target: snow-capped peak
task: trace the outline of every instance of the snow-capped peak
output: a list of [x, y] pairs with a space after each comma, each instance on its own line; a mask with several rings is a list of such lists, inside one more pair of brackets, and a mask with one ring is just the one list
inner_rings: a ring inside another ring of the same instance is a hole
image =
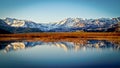
[[114, 20], [110, 18], [102, 18], [94, 19], [90, 19], [76, 18], [67, 18], [60, 21], [54, 24], [52, 27], [57, 28], [65, 28], [63, 29], [68, 28], [82, 28], [86, 29], [91, 28], [106, 28], [110, 27], [110, 26], [115, 24], [120, 21], [120, 17], [115, 18]]
[[41, 26], [41, 25], [31, 21], [25, 20], [21, 20], [13, 18], [7, 18], [3, 20], [9, 25], [13, 27], [22, 27], [35, 28], [40, 28]]
[[15, 27], [21, 27], [25, 25], [25, 21], [24, 20], [20, 20], [13, 18], [7, 18], [3, 20], [9, 25]]

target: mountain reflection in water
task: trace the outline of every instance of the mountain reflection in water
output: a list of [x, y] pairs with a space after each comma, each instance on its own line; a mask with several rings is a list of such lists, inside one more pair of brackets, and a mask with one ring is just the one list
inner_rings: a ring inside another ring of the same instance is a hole
[[79, 40], [73, 39], [73, 41], [57, 41], [51, 42], [33, 41], [24, 40], [18, 41], [0, 41], [0, 68], [85, 68], [83, 67], [92, 68], [96, 67], [103, 68], [116, 68], [116, 67], [120, 68], [120, 64], [119, 66], [120, 60], [120, 44], [119, 40], [117, 41], [115, 40], [111, 41], [113, 40], [106, 41], [108, 40], [86, 40], [82, 39]]
[[83, 50], [87, 50], [88, 48], [92, 49], [96, 48], [97, 49], [107, 49], [116, 50], [120, 50], [120, 43], [118, 42], [111, 41], [101, 40], [82, 40], [78, 42], [47, 42], [35, 41], [29, 42], [31, 41], [14, 41], [0, 42], [0, 47], [1, 51], [2, 49], [6, 52], [12, 51], [13, 50], [14, 51], [24, 49], [26, 49], [30, 47], [38, 46], [42, 46], [46, 45], [51, 46], [55, 46], [59, 48], [62, 48], [66, 51], [72, 50], [77, 51], [82, 49]]

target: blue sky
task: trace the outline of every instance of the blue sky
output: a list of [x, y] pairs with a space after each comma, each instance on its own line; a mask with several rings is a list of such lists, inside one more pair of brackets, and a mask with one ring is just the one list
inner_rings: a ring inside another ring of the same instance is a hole
[[43, 23], [54, 22], [62, 20], [62, 19], [70, 17], [73, 18], [79, 17], [80, 18], [89, 18], [87, 19], [94, 18], [99, 18], [104, 17], [109, 18], [116, 17], [120, 16], [120, 0], [0, 0], [0, 18], [4, 18], [8, 17], [20, 19], [32, 20], [33, 21]]

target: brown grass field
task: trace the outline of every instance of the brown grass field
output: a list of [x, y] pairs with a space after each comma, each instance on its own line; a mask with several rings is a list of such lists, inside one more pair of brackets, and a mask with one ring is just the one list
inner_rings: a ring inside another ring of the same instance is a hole
[[64, 41], [72, 42], [77, 41], [79, 42], [81, 40], [102, 40], [115, 41], [120, 42], [120, 32], [42, 32], [40, 33], [26, 33], [12, 34], [0, 34], [0, 41], [14, 41], [19, 40], [34, 41], [38, 41], [49, 42]]

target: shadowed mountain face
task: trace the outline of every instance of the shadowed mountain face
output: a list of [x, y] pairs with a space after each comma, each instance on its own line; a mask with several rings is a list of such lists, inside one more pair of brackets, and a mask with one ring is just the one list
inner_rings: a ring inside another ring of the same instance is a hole
[[3, 29], [0, 29], [0, 34], [9, 34], [12, 33]]
[[[113, 18], [111, 19], [107, 18], [91, 19], [74, 18], [69, 18], [62, 20], [59, 22], [58, 22], [51, 24], [47, 23], [49, 24], [39, 24], [31, 21], [23, 20], [16, 19], [12, 18], [1, 19], [0, 22], [1, 26], [0, 24], [0, 29], [2, 29], [8, 31], [12, 33], [22, 33], [37, 32], [73, 32], [78, 31], [93, 32], [112, 32], [116, 31], [119, 32], [118, 28], [120, 28], [116, 25], [118, 25], [118, 22], [120, 22], [120, 17], [116, 17], [118, 18]], [[4, 31], [3, 32], [4, 34]]]
[[7, 26], [7, 22], [6, 24], [3, 20], [0, 19], [0, 34], [7, 34], [12, 33], [7, 29], [11, 28], [8, 24]]

